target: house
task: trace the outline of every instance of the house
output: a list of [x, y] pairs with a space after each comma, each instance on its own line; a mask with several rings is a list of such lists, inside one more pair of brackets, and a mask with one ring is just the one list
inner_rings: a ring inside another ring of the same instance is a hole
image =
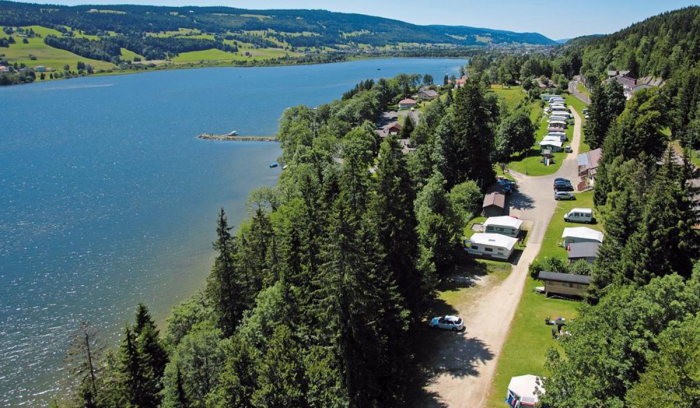
[[426, 101], [433, 100], [439, 97], [439, 93], [437, 91], [430, 89], [421, 89], [416, 96], [418, 99]]
[[626, 76], [631, 72], [628, 70], [623, 71], [617, 70], [608, 70], [607, 73], [608, 78], [613, 78], [619, 76]]
[[460, 88], [464, 86], [466, 84], [467, 78], [468, 77], [464, 76], [455, 81], [455, 88]]
[[517, 237], [519, 235], [523, 221], [511, 216], [496, 216], [494, 217], [490, 217], [484, 222], [483, 226], [486, 233], [495, 233], [513, 237]]
[[601, 244], [603, 241], [604, 236], [602, 232], [586, 227], [573, 227], [571, 228], [565, 228], [563, 233], [561, 237], [564, 241], [564, 245], [567, 249], [572, 243], [591, 242], [595, 242]]
[[397, 122], [394, 123], [389, 125], [386, 129], [386, 133], [389, 135], [398, 135], [400, 132], [402, 128], [400, 124]]
[[510, 407], [534, 407], [538, 405], [540, 395], [545, 393], [540, 377], [532, 375], [524, 375], [522, 376], [512, 377], [509, 383], [505, 402]]
[[417, 105], [417, 101], [412, 99], [406, 98], [408, 99], [404, 99], [399, 102], [399, 108], [402, 109], [409, 109], [413, 108]]
[[505, 194], [498, 191], [494, 191], [486, 194], [483, 202], [482, 209], [482, 214], [487, 217], [502, 216], [504, 212], [505, 208]]
[[552, 152], [558, 152], [562, 151], [562, 148], [563, 144], [560, 140], [558, 141], [552, 139], [548, 140], [544, 140], [540, 142], [539, 143], [542, 152], [546, 149], [551, 151]]
[[571, 264], [576, 262], [580, 260], [586, 260], [587, 262], [592, 264], [598, 256], [598, 251], [601, 244], [597, 242], [576, 242], [569, 245], [568, 250], [568, 263]]
[[580, 297], [584, 295], [590, 284], [591, 276], [551, 272], [546, 272], [539, 272], [538, 279], [544, 281], [545, 285], [545, 293], [548, 297], [551, 294], [563, 296]]
[[3, 65], [0, 65], [0, 73], [9, 73], [9, 68]]
[[577, 155], [578, 167], [578, 174], [588, 187], [593, 187], [595, 183], [595, 178], [601, 157], [602, 157], [602, 150], [598, 148], [585, 153]]
[[507, 260], [509, 259], [518, 240], [515, 238], [499, 234], [487, 233], [475, 233], [469, 240], [465, 242], [465, 248], [468, 253], [472, 255], [492, 257], [496, 259]]
[[46, 70], [48, 69], [44, 66], [35, 66], [34, 69], [35, 72], [40, 72], [40, 73], [48, 71]]

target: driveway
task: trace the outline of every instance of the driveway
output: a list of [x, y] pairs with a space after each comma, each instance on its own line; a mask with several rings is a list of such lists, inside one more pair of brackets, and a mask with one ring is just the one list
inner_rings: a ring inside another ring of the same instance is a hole
[[569, 92], [588, 105], [590, 104], [590, 98], [582, 93], [578, 91], [578, 85], [580, 82], [580, 76], [575, 76], [573, 81], [569, 82]]
[[499, 284], [485, 287], [484, 292], [477, 295], [477, 299], [453, 306], [465, 321], [466, 331], [460, 334], [446, 333], [440, 337], [440, 344], [431, 345], [430, 350], [437, 350], [430, 360], [431, 372], [435, 373], [425, 388], [425, 395], [416, 405], [422, 407], [459, 407], [472, 408], [485, 407], [500, 353], [507, 338], [510, 326], [524, 289], [529, 267], [539, 252], [549, 222], [556, 208], [552, 187], [554, 178], [563, 177], [571, 179], [574, 184], [578, 178], [577, 160], [578, 148], [581, 135], [581, 119], [572, 107], [575, 120], [575, 125], [572, 143], [573, 153], [568, 154], [557, 173], [549, 176], [533, 177], [511, 172], [518, 182], [519, 190], [510, 197], [510, 214], [532, 223], [526, 248], [513, 266], [510, 275]]

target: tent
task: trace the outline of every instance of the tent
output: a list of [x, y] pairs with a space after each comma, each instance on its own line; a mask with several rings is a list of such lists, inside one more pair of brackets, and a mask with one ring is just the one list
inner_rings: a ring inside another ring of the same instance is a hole
[[512, 377], [509, 384], [507, 396], [505, 401], [511, 408], [532, 407], [536, 406], [539, 400], [537, 393], [545, 394], [540, 377], [532, 375], [523, 375], [525, 376]]

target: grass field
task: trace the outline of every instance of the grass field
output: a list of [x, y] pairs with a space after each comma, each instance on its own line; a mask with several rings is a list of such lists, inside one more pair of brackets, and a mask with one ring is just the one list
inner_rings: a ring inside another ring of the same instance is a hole
[[[23, 63], [29, 67], [44, 66], [62, 71], [65, 64], [68, 64], [74, 71], [78, 61], [82, 61], [93, 66], [96, 69], [112, 69], [114, 65], [107, 62], [94, 60], [82, 57], [67, 51], [54, 48], [47, 45], [43, 42], [43, 38], [28, 38], [28, 44], [24, 44], [21, 38], [14, 36], [17, 43], [12, 45], [8, 48], [0, 48], [0, 54], [5, 54], [9, 62], [14, 63]], [[39, 26], [31, 26], [34, 31], [43, 36], [50, 35], [61, 35], [61, 33], [55, 30]], [[33, 60], [29, 56], [33, 56], [37, 59]]]
[[576, 200], [566, 201], [559, 201], [555, 212], [550, 222], [545, 235], [540, 252], [537, 258], [539, 260], [546, 258], [559, 258], [567, 262], [567, 250], [562, 246], [560, 246], [561, 238], [564, 228], [569, 227], [585, 226], [596, 230], [603, 231], [603, 227], [600, 221], [599, 213], [594, 209], [594, 216], [597, 222], [594, 224], [586, 224], [568, 223], [564, 221], [564, 215], [574, 208], [594, 208], [593, 200], [593, 191], [589, 191], [576, 194]]
[[589, 145], [585, 143], [585, 139], [583, 127], [585, 124], [585, 120], [583, 110], [587, 108], [587, 106], [584, 102], [572, 95], [567, 95], [565, 98], [566, 103], [574, 108], [580, 117], [582, 121], [581, 125], [582, 127], [582, 132], [579, 147], [579, 153], [584, 153], [590, 151], [591, 149]]
[[172, 61], [177, 63], [190, 62], [196, 62], [210, 60], [232, 60], [239, 59], [242, 57], [239, 55], [223, 51], [216, 49], [210, 49], [208, 50], [187, 52], [179, 54], [178, 56], [172, 59]]
[[121, 48], [121, 58], [124, 60], [129, 60], [133, 62], [134, 58], [138, 57], [142, 59], [142, 61], [145, 61], [145, 58], [144, 58], [138, 54], [129, 50], [125, 48]]
[[505, 406], [504, 401], [506, 395], [508, 383], [512, 377], [529, 374], [543, 376], [549, 375], [544, 366], [546, 351], [551, 347], [561, 349], [558, 341], [553, 339], [551, 335], [552, 326], [545, 325], [544, 318], [564, 317], [569, 320], [577, 317], [580, 303], [578, 301], [548, 298], [544, 295], [534, 293], [534, 288], [543, 285], [541, 282], [528, 277], [520, 302], [510, 329], [509, 335], [500, 355], [487, 404], [487, 408], [501, 408]]
[[490, 90], [504, 100], [509, 112], [515, 109], [520, 103], [523, 100], [527, 97], [527, 94], [523, 92], [520, 86], [504, 87], [500, 85], [491, 85]]

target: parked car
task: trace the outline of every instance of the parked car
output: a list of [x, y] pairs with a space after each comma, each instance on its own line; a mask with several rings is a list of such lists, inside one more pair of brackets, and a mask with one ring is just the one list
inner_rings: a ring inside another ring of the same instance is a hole
[[433, 328], [447, 330], [456, 331], [460, 331], [465, 329], [464, 323], [462, 319], [457, 316], [446, 315], [433, 318], [429, 324]]
[[555, 191], [554, 196], [555, 200], [576, 200], [575, 196], [572, 192], [566, 191]]
[[568, 145], [564, 147], [564, 151], [567, 153], [572, 153], [573, 151], [571, 146], [569, 145]]
[[570, 180], [565, 178], [555, 178], [554, 183], [555, 185], [558, 182], [565, 182], [570, 183]]
[[506, 194], [514, 191], [517, 189], [517, 185], [514, 181], [507, 179], [503, 178], [499, 178], [497, 181], [498, 183], [503, 189]]
[[570, 184], [558, 184], [560, 185], [555, 185], [554, 191], [559, 191], [570, 192], [575, 191], [574, 187]]

